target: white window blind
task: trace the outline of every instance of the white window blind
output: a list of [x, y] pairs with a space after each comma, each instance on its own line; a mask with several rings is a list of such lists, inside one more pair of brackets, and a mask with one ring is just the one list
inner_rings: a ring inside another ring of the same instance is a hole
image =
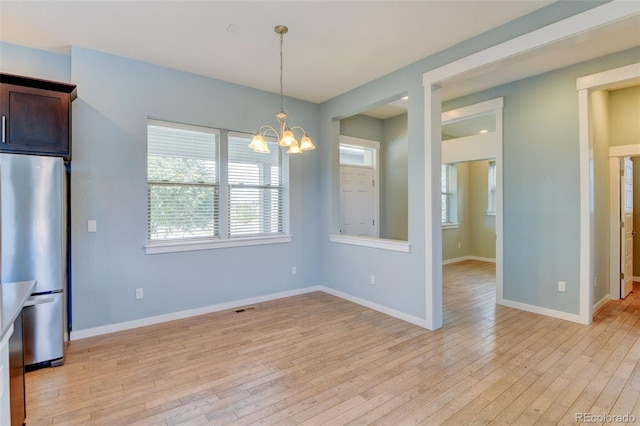
[[161, 241], [196, 238], [214, 238], [218, 237], [219, 219], [219, 165], [218, 156], [219, 132], [215, 129], [152, 120], [148, 120], [147, 131], [148, 229], [148, 241]]
[[274, 143], [270, 143], [270, 153], [257, 153], [247, 148], [252, 136], [248, 134], [229, 132], [228, 143], [229, 225], [229, 237], [271, 235], [283, 233], [284, 200], [285, 176], [288, 176], [286, 153]]
[[496, 161], [490, 161], [488, 167], [488, 202], [487, 215], [495, 215], [496, 213], [497, 196], [496, 179]]
[[441, 222], [444, 224], [457, 224], [457, 169], [455, 164], [442, 164], [441, 169]]

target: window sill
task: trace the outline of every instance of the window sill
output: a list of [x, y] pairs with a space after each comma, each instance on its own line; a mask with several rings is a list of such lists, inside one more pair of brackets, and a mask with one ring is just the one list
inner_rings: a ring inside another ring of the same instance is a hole
[[238, 238], [229, 239], [207, 240], [184, 241], [166, 242], [148, 243], [144, 246], [145, 254], [156, 254], [180, 252], [214, 249], [237, 247], [284, 243], [291, 243], [293, 237], [290, 235], [280, 235], [276, 236]]
[[487, 211], [486, 214], [486, 216], [496, 216], [496, 212], [494, 211]]
[[330, 242], [374, 248], [402, 252], [410, 253], [410, 242], [404, 241], [358, 236], [335, 235], [330, 235]]
[[455, 229], [459, 228], [459, 224], [457, 223], [443, 223], [442, 225], [442, 229]]

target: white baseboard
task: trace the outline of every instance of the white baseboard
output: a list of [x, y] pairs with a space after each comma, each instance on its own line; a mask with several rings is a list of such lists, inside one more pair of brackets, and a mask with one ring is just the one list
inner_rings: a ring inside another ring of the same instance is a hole
[[443, 260], [442, 264], [444, 265], [456, 263], [468, 260], [474, 260], [493, 263], [497, 263], [495, 258], [489, 258], [474, 256], [464, 256], [462, 257], [445, 260]]
[[150, 325], [216, 312], [245, 306], [249, 305], [318, 291], [323, 291], [322, 287], [318, 286], [314, 286], [294, 290], [276, 293], [268, 295], [234, 301], [166, 314], [129, 321], [75, 331], [71, 332], [70, 339], [74, 340], [117, 332]]
[[497, 301], [497, 304], [525, 311], [570, 321], [582, 324], [584, 324], [579, 314], [573, 314], [537, 306], [509, 300], [502, 299]]
[[633, 276], [633, 278], [632, 278], [634, 282], [640, 282], [640, 277], [638, 276]]
[[328, 287], [320, 286], [321, 291], [351, 302], [385, 314], [421, 327], [427, 328], [426, 318], [424, 319], [375, 303]]
[[605, 305], [610, 299], [610, 295], [608, 294], [604, 297], [593, 306], [593, 313], [597, 312], [597, 311]]

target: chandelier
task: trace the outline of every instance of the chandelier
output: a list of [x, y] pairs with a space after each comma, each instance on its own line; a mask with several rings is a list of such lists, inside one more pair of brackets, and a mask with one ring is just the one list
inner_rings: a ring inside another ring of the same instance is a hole
[[[315, 147], [305, 130], [299, 126], [289, 126], [286, 121], [287, 115], [283, 108], [283, 35], [288, 32], [288, 28], [283, 25], [279, 25], [274, 28], [275, 32], [280, 35], [280, 112], [276, 114], [279, 125], [279, 131], [269, 125], [265, 125], [261, 126], [254, 136], [248, 146], [256, 152], [263, 153], [269, 153], [270, 151], [265, 137], [269, 135], [274, 136], [278, 141], [280, 147], [287, 147], [287, 154], [294, 154], [315, 149]], [[300, 131], [302, 136], [299, 143], [294, 134], [294, 130]]]

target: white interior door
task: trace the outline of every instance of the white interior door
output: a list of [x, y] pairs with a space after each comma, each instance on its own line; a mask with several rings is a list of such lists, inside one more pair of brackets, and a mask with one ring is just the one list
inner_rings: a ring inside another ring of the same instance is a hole
[[341, 233], [348, 235], [366, 236], [377, 237], [374, 233], [375, 229], [374, 225], [373, 208], [373, 169], [369, 168], [357, 167], [341, 166], [340, 171], [340, 188], [341, 198], [340, 202], [341, 210]]
[[633, 164], [630, 157], [623, 157], [623, 169], [621, 187], [621, 222], [623, 225], [621, 228], [621, 281], [620, 297], [624, 298], [633, 290], [633, 193]]

